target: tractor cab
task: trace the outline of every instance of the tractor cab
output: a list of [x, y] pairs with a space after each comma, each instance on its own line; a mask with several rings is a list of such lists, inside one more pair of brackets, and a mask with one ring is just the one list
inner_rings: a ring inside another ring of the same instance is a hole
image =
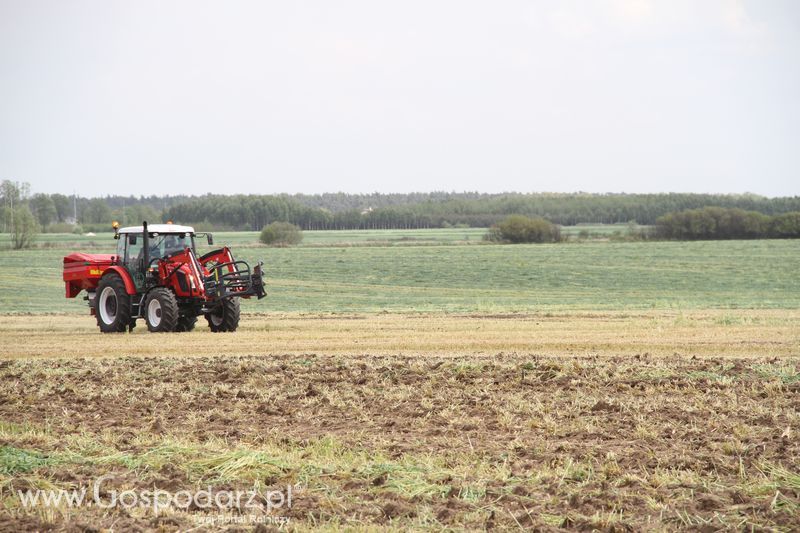
[[[117, 241], [117, 260], [130, 274], [139, 289], [144, 283], [146, 274], [158, 261], [182, 254], [189, 248], [196, 258], [195, 232], [193, 227], [169, 224], [152, 224], [147, 226], [147, 234], [145, 238], [143, 226], [136, 226], [121, 228], [115, 228], [115, 237]], [[206, 234], [209, 244], [213, 243], [212, 234]]]

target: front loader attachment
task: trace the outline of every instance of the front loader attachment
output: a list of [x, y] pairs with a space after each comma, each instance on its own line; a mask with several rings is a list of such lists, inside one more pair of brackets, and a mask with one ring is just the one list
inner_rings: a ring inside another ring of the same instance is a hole
[[256, 296], [259, 300], [267, 295], [263, 284], [262, 267], [263, 263], [259, 262], [251, 272], [249, 265], [244, 261], [230, 261], [214, 265], [210, 270], [210, 275], [205, 278], [204, 285], [206, 295], [209, 299], [216, 300], [232, 297], [245, 297]]

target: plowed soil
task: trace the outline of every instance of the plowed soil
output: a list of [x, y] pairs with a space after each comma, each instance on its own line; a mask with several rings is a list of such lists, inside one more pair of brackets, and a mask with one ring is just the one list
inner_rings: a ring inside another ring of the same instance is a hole
[[[346, 527], [652, 530], [769, 528], [791, 530], [800, 522], [800, 372], [795, 316], [740, 315], [733, 324], [710, 320], [713, 336], [695, 355], [676, 338], [668, 355], [661, 344], [651, 350], [643, 344], [623, 355], [604, 347], [599, 333], [593, 350], [574, 348], [575, 354], [492, 350], [447, 352], [445, 345], [427, 352], [275, 353], [264, 334], [264, 354], [126, 357], [124, 345], [135, 335], [99, 336], [110, 350], [117, 344], [120, 355], [81, 358], [79, 347], [69, 346], [70, 358], [19, 357], [0, 361], [0, 444], [5, 455], [1, 520], [6, 529], [217, 529], [198, 521], [208, 512], [171, 510], [156, 517], [149, 509], [24, 509], [15, 499], [13, 491], [34, 486], [78, 487], [111, 472], [119, 489], [156, 487], [173, 491], [203, 487], [297, 486], [294, 505], [277, 513], [292, 527]], [[726, 344], [754, 319], [772, 331], [771, 344], [749, 345], [749, 355], [726, 353]], [[346, 318], [295, 317], [306, 340], [327, 329], [318, 322], [335, 319], [341, 328]], [[465, 321], [490, 330], [510, 321], [505, 317], [454, 317], [449, 327], [457, 331]], [[608, 334], [637, 317], [606, 317]], [[218, 337], [199, 330], [186, 337], [199, 345]], [[20, 466], [7, 458], [25, 452], [33, 463]], [[661, 335], [649, 331], [651, 338], [669, 339], [674, 333], [666, 326]], [[264, 525], [227, 525], [235, 529], [264, 529]], [[251, 512], [234, 508], [230, 516], [246, 516]], [[49, 343], [44, 332], [31, 342]], [[376, 317], [361, 317], [374, 328]], [[177, 335], [156, 336], [172, 343]], [[268, 318], [249, 318], [263, 325]], [[530, 316], [512, 320], [522, 325]]]

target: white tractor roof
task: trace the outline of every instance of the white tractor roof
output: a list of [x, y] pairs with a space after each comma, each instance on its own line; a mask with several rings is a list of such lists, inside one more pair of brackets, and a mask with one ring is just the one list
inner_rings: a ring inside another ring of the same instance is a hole
[[[148, 233], [172, 234], [177, 233], [195, 233], [195, 232], [193, 227], [173, 224], [148, 224]], [[119, 228], [119, 233], [143, 233], [143, 226], [134, 226], [130, 227]]]

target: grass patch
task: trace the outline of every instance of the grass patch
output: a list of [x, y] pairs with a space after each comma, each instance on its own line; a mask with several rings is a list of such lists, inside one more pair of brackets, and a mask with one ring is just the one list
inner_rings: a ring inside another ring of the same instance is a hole
[[770, 379], [776, 379], [785, 384], [791, 384], [800, 382], [800, 373], [796, 364], [788, 364], [786, 365], [754, 365], [753, 368], [760, 376]]
[[57, 461], [51, 457], [42, 453], [35, 451], [27, 450], [10, 446], [0, 446], [0, 474], [5, 475], [17, 475], [23, 473], [28, 473], [40, 468], [56, 463]]

